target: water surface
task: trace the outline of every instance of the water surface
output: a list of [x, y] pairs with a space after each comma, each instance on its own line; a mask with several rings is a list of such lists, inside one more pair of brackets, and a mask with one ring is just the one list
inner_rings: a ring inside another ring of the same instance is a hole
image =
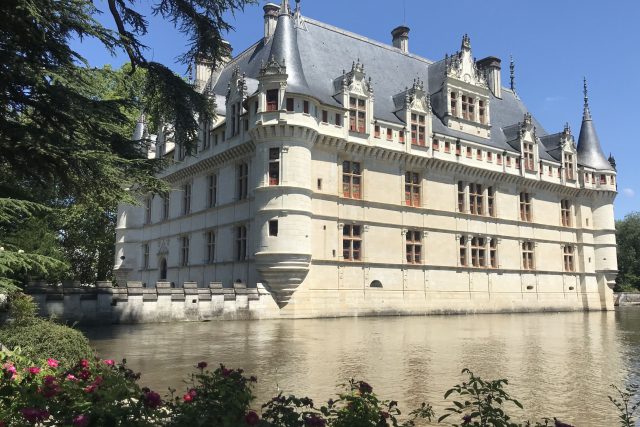
[[516, 420], [554, 416], [578, 426], [614, 426], [616, 414], [607, 397], [612, 391], [610, 384], [622, 386], [635, 379], [640, 365], [640, 308], [623, 308], [615, 312], [603, 313], [514, 314], [450, 316], [359, 318], [188, 323], [111, 326], [86, 330], [92, 343], [103, 358], [127, 359], [132, 368], [143, 373], [141, 383], [161, 392], [173, 387], [181, 391], [186, 387], [183, 382], [198, 361], [205, 360], [212, 366], [222, 363], [230, 367], [242, 367], [247, 373], [258, 377], [256, 407], [278, 393], [278, 389], [323, 402], [335, 394], [337, 385], [352, 377], [367, 380], [382, 398], [398, 400], [403, 409], [417, 407], [423, 400], [432, 403], [438, 414], [442, 414], [444, 391], [464, 379], [460, 372], [465, 366], [485, 378], [509, 378], [508, 389], [526, 408], [512, 411]]

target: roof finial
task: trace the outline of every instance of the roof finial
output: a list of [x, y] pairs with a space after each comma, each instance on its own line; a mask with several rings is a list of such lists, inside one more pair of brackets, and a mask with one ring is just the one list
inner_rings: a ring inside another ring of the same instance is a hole
[[282, 0], [280, 10], [280, 14], [288, 14], [290, 13], [289, 2], [288, 0]]
[[588, 89], [587, 80], [585, 76], [583, 79], [584, 106], [583, 116], [583, 120], [589, 120], [591, 119], [589, 107], [588, 96]]
[[510, 88], [515, 94], [515, 63], [512, 55], [510, 55]]

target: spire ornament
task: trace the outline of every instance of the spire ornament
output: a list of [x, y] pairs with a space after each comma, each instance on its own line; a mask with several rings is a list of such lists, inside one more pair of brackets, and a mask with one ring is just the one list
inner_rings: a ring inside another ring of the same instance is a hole
[[515, 63], [512, 55], [510, 55], [510, 88], [515, 94]]
[[584, 104], [583, 120], [591, 120], [589, 105], [588, 90], [588, 86], [586, 76], [585, 78], [584, 76], [583, 81]]

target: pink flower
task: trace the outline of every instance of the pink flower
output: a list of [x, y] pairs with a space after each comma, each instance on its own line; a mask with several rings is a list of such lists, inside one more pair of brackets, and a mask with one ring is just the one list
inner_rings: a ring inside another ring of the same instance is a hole
[[93, 384], [97, 386], [101, 385], [103, 382], [103, 377], [99, 376], [97, 376], [94, 380]]
[[80, 362], [80, 366], [84, 368], [90, 367], [89, 366], [89, 361], [85, 359], [82, 359]]
[[96, 390], [97, 386], [93, 384], [92, 384], [82, 389], [87, 393], [92, 393]]
[[43, 383], [48, 386], [53, 385], [55, 381], [55, 377], [51, 375], [46, 375], [43, 380]]
[[193, 399], [193, 397], [189, 394], [185, 394], [183, 397], [183, 401], [186, 403], [190, 403]]
[[191, 397], [196, 397], [197, 393], [198, 392], [194, 389], [190, 389], [188, 393]]
[[155, 409], [162, 405], [162, 400], [159, 394], [153, 391], [149, 391], [144, 393], [143, 397], [143, 401], [144, 405], [152, 409]]
[[70, 381], [78, 381], [78, 378], [76, 377], [72, 374], [68, 374], [66, 377], [67, 380]]
[[41, 369], [37, 367], [30, 367], [29, 369], [28, 367], [28, 372], [32, 375], [36, 375], [40, 373]]
[[17, 375], [17, 370], [13, 364], [9, 363], [5, 363], [3, 366], [3, 370], [8, 374], [8, 378], [11, 380], [15, 378]]
[[90, 376], [91, 375], [89, 371], [85, 370], [83, 370], [78, 374], [79, 378], [83, 380], [87, 380]]
[[89, 417], [81, 414], [74, 417], [72, 422], [73, 426], [82, 427], [86, 427], [89, 423]]
[[59, 361], [58, 361], [54, 359], [50, 358], [46, 360], [49, 367], [53, 368], [57, 368], [59, 365]]
[[111, 366], [115, 365], [115, 361], [111, 359], [106, 359], [108, 360], [103, 360], [103, 363], [107, 365], [107, 366]]
[[49, 411], [36, 408], [22, 408], [21, 412], [24, 418], [28, 421], [32, 423], [40, 422], [50, 417]]
[[245, 416], [245, 422], [246, 424], [251, 426], [256, 425], [259, 423], [260, 419], [256, 412], [252, 411], [249, 411]]

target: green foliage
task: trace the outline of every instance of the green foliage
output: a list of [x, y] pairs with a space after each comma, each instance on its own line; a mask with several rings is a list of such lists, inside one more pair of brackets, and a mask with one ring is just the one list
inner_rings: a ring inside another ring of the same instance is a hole
[[13, 322], [12, 326], [27, 324], [35, 319], [37, 312], [37, 306], [32, 297], [20, 292], [15, 292], [10, 294], [9, 294], [7, 302], [8, 307], [7, 316]]
[[623, 291], [640, 290], [640, 212], [636, 212], [628, 215], [622, 220], [616, 222], [616, 231], [618, 266], [619, 271], [616, 282], [616, 291]]
[[504, 388], [509, 382], [505, 379], [486, 381], [475, 375], [469, 369], [464, 369], [461, 373], [469, 375], [469, 381], [455, 386], [444, 394], [445, 399], [452, 395], [457, 395], [460, 400], [452, 400], [453, 406], [446, 408], [446, 413], [439, 418], [439, 422], [443, 421], [453, 415], [461, 415], [462, 424], [453, 424], [454, 426], [465, 425], [477, 426], [518, 427], [516, 423], [511, 422], [509, 417], [503, 409], [503, 404], [510, 403], [522, 409], [522, 405], [516, 400], [510, 397]]
[[80, 332], [67, 326], [61, 325], [49, 320], [35, 318], [16, 324], [8, 323], [0, 328], [0, 343], [11, 349], [20, 348], [24, 355], [34, 360], [38, 360], [46, 355], [67, 363], [72, 363], [82, 358], [91, 358], [94, 353], [86, 337]]
[[615, 405], [618, 411], [619, 422], [622, 427], [632, 427], [636, 425], [637, 414], [640, 407], [640, 400], [638, 394], [640, 387], [635, 384], [630, 384], [624, 391], [614, 385], [610, 385], [617, 393], [618, 397], [608, 396], [609, 400]]

